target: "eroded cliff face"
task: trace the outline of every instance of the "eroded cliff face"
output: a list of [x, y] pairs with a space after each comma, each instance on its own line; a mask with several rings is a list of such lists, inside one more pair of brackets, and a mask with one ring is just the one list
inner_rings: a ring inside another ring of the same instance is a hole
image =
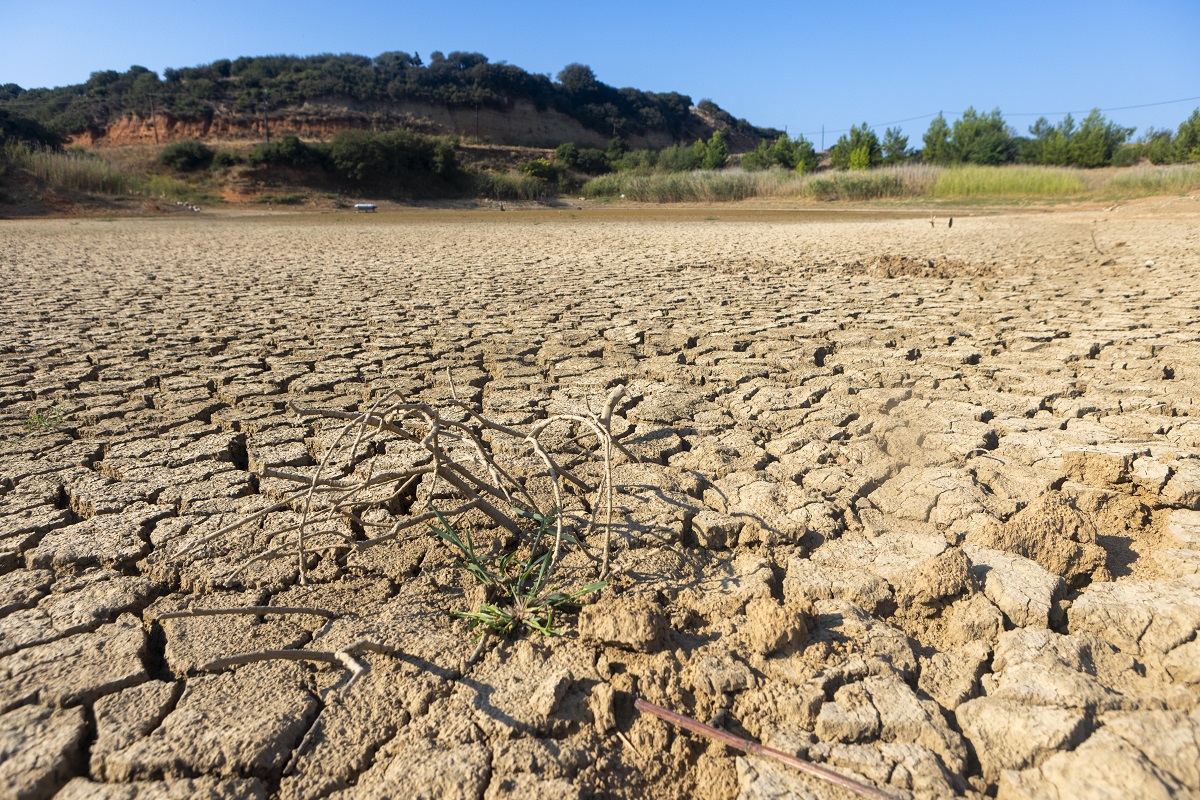
[[[272, 136], [294, 135], [308, 139], [323, 139], [346, 129], [388, 129], [401, 127], [433, 134], [453, 134], [495, 144], [551, 148], [567, 140], [603, 148], [610, 137], [590, 129], [568, 115], [551, 109], [539, 110], [529, 101], [518, 101], [509, 109], [466, 109], [423, 103], [370, 104], [326, 101], [273, 111], [266, 117], [233, 110], [219, 110], [207, 119], [188, 121], [163, 113], [152, 116], [126, 115], [106, 127], [93, 129], [75, 137], [73, 143], [89, 145], [120, 145], [196, 139], [211, 140], [262, 140], [268, 127]], [[655, 133], [644, 136], [626, 136], [631, 146], [660, 148], [673, 143], [668, 133]], [[711, 136], [711, 127], [697, 114], [684, 140]]]

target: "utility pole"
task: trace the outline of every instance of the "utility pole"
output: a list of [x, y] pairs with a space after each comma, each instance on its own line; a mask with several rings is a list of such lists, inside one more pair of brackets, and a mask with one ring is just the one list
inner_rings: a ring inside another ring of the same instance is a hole
[[824, 151], [825, 149], [825, 137], [824, 126], [822, 123], [821, 132], [821, 150]]
[[264, 95], [263, 111], [264, 119], [264, 129], [267, 144], [270, 144], [269, 117], [269, 102]]

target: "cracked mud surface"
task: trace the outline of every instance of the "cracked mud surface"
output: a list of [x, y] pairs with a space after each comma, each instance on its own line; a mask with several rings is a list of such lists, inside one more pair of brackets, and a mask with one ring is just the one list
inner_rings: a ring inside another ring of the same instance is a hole
[[[633, 711], [637, 695], [904, 796], [1179, 797], [1200, 792], [1200, 203], [1181, 198], [1102, 210], [959, 216], [952, 230], [915, 218], [684, 213], [485, 213], [5, 222], [0, 233], [0, 649], [0, 796], [24, 798], [325, 797], [845, 797], [785, 767], [708, 744]], [[560, 641], [505, 641], [465, 668], [473, 640], [448, 614], [476, 595], [450, 553], [427, 533], [347, 556], [316, 556], [304, 586], [290, 563], [265, 561], [225, 585], [213, 578], [256, 552], [294, 510], [275, 510], [252, 528], [181, 559], [182, 546], [280, 499], [264, 467], [304, 470], [320, 459], [331, 429], [297, 417], [287, 405], [357, 411], [388, 390], [434, 401], [451, 397], [448, 369], [460, 394], [512, 426], [625, 383], [623, 441], [643, 459], [616, 467], [623, 532], [616, 551], [618, 578]], [[371, 669], [349, 688], [336, 665], [278, 660], [205, 671], [213, 659], [266, 649], [338, 650], [364, 638], [392, 649], [360, 656]], [[333, 615], [158, 617], [171, 611], [248, 605], [318, 607]]]

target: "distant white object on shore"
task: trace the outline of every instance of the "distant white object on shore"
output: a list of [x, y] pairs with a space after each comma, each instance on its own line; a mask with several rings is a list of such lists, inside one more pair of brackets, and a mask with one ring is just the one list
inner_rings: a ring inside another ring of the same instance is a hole
[[369, 203], [361, 203], [353, 205], [356, 212], [373, 212], [377, 211], [377, 205]]

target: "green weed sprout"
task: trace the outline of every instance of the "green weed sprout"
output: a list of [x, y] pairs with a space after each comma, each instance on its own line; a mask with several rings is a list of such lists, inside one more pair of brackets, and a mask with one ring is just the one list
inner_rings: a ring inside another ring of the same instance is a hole
[[64, 409], [61, 404], [55, 404], [43, 415], [36, 411], [32, 411], [24, 423], [26, 435], [30, 435], [55, 429], [62, 424], [64, 417]]
[[605, 587], [607, 581], [597, 581], [569, 593], [545, 585], [553, 551], [540, 548], [541, 542], [551, 532], [551, 518], [556, 515], [557, 509], [546, 515], [514, 509], [515, 515], [534, 520], [539, 526], [526, 556], [520, 557], [515, 551], [496, 556], [480, 558], [468, 529], [460, 535], [437, 509], [432, 509], [437, 518], [437, 525], [430, 524], [435, 534], [459, 553], [459, 564], [481, 584], [496, 592], [500, 599], [495, 602], [482, 602], [476, 611], [453, 611], [451, 616], [466, 620], [471, 630], [481, 627], [487, 632], [500, 636], [535, 631], [545, 636], [560, 636], [564, 631], [554, 628], [555, 614], [578, 609], [580, 599]]

